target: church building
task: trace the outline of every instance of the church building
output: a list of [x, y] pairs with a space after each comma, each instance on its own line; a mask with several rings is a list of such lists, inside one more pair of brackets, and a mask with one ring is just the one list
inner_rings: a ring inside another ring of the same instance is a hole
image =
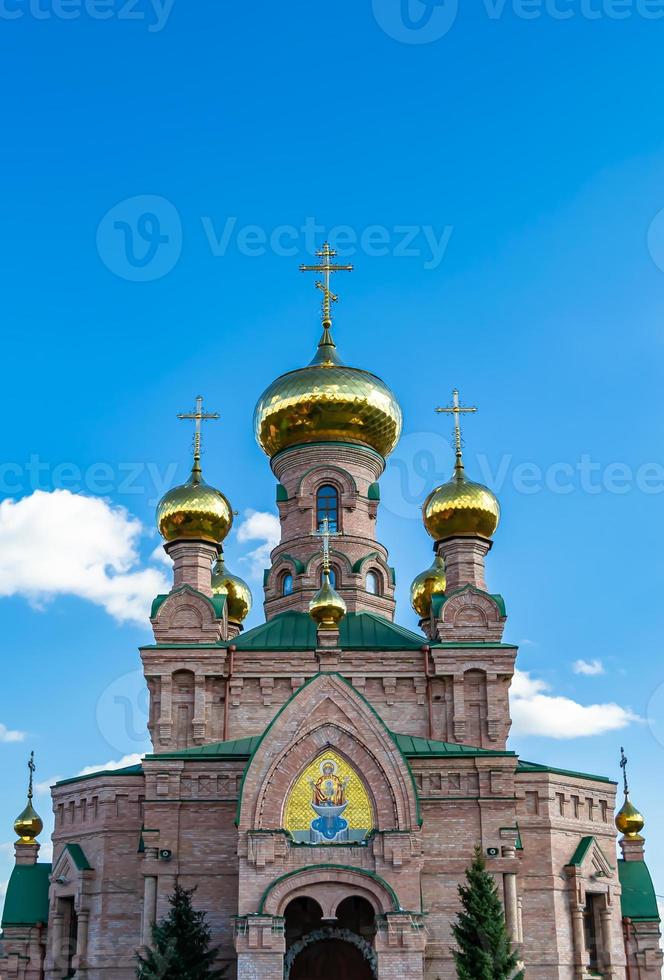
[[330, 277], [336, 253], [326, 244], [318, 254], [323, 298], [322, 335], [310, 363], [276, 378], [257, 400], [254, 433], [272, 469], [282, 534], [263, 576], [264, 623], [243, 629], [253, 599], [246, 583], [224, 565], [223, 543], [233, 522], [233, 507], [222, 491], [206, 484], [201, 469], [200, 424], [209, 415], [196, 403], [193, 467], [188, 482], [167, 492], [157, 508], [157, 524], [173, 566], [171, 591], [154, 599], [150, 619], [155, 640], [139, 649], [150, 703], [148, 727], [153, 749], [139, 765], [61, 780], [51, 789], [55, 821], [52, 865], [38, 861], [42, 823], [30, 799], [16, 823], [15, 865], [7, 891], [0, 951], [0, 980], [130, 980], [177, 883], [193, 888], [195, 907], [205, 911], [230, 980], [454, 980], [452, 927], [460, 908], [458, 887], [478, 845], [497, 884], [510, 935], [528, 980], [659, 980], [663, 968], [657, 902], [644, 857], [643, 818], [630, 801], [625, 770], [623, 802], [612, 778], [525, 761], [509, 748], [509, 691], [518, 649], [504, 637], [508, 606], [486, 567], [501, 512], [495, 495], [465, 472], [459, 421], [464, 409], [455, 390], [449, 411], [454, 421], [456, 460], [450, 480], [429, 490], [422, 517], [433, 544], [433, 562], [412, 582], [411, 599], [420, 621], [417, 632], [395, 623], [395, 570], [377, 532], [381, 473], [400, 436], [403, 413], [390, 387], [370, 371], [346, 365], [332, 337]]

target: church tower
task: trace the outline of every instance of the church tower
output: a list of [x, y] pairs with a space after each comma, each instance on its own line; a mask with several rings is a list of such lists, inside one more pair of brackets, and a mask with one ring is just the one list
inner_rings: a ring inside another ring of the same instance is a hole
[[[53, 865], [37, 862], [40, 821], [30, 803], [17, 822], [16, 864], [6, 899], [0, 980], [135, 980], [136, 954], [152, 944], [154, 924], [165, 917], [176, 884], [194, 890], [194, 905], [207, 915], [213, 943], [231, 980], [455, 980], [452, 925], [459, 912], [458, 886], [479, 847], [502, 903], [507, 934], [530, 980], [659, 980], [662, 962], [656, 898], [644, 858], [641, 817], [628, 796], [613, 825], [616, 785], [610, 778], [527, 762], [509, 748], [509, 692], [517, 649], [503, 638], [507, 610], [485, 567], [501, 514], [495, 494], [466, 474], [459, 419], [472, 412], [454, 390], [451, 405], [437, 410], [453, 417], [456, 454], [452, 478], [429, 492], [421, 518], [433, 542], [433, 562], [412, 582], [411, 597], [420, 629], [408, 630], [395, 621], [394, 574], [386, 548], [376, 534], [381, 475], [401, 433], [402, 411], [391, 389], [368, 370], [345, 364], [333, 340], [331, 275], [349, 270], [326, 243], [306, 271], [317, 271], [322, 299], [322, 333], [312, 362], [274, 379], [257, 401], [253, 429], [274, 473], [281, 534], [264, 575], [264, 622], [244, 629], [253, 598], [247, 584], [226, 566], [222, 549], [233, 522], [233, 508], [222, 491], [205, 483], [201, 467], [201, 423], [216, 418], [198, 397], [194, 411], [179, 416], [196, 423], [190, 479], [166, 493], [157, 508], [157, 524], [173, 566], [171, 589], [153, 600], [150, 618], [155, 640], [140, 649], [150, 699], [148, 727], [154, 749], [136, 765], [61, 779], [53, 788]], [[616, 825], [621, 833], [622, 860], [616, 860]]]

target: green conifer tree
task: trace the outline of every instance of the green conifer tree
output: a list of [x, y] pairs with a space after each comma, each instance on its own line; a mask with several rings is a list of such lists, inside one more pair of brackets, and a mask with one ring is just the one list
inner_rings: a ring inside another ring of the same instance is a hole
[[226, 971], [217, 969], [213, 966], [218, 950], [210, 947], [211, 932], [204, 912], [194, 910], [191, 899], [195, 889], [187, 890], [177, 885], [174, 892], [169, 898], [170, 910], [167, 916], [152, 928], [152, 945], [145, 957], [138, 955], [137, 977], [141, 980], [219, 980], [226, 976]]
[[459, 980], [520, 980], [524, 977], [517, 956], [513, 951], [505, 923], [504, 915], [494, 879], [487, 871], [480, 847], [476, 847], [472, 864], [466, 871], [466, 884], [458, 886], [462, 908], [453, 927], [453, 933], [458, 948], [453, 951]]

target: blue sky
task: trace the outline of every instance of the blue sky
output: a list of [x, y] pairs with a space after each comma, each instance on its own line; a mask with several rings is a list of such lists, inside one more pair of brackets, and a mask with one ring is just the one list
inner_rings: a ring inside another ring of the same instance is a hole
[[[256, 397], [277, 374], [307, 361], [318, 336], [316, 293], [297, 269], [314, 239], [337, 238], [357, 270], [339, 281], [336, 339], [347, 362], [375, 370], [394, 388], [405, 411], [404, 437], [385, 474], [379, 532], [398, 570], [399, 621], [415, 627], [406, 596], [411, 578], [430, 562], [430, 544], [419, 520], [419, 502], [451, 469], [450, 423], [432, 413], [454, 387], [481, 411], [465, 427], [467, 470], [495, 487], [504, 515], [488, 564], [489, 586], [507, 598], [509, 639], [520, 643], [522, 726], [532, 731], [534, 712], [549, 733], [516, 735], [512, 743], [526, 758], [617, 776], [620, 744], [629, 750], [633, 798], [650, 818], [647, 851], [659, 894], [664, 894], [664, 841], [654, 834], [664, 801], [661, 774], [664, 733], [662, 376], [664, 291], [663, 7], [594, 0], [423, 5], [385, 0], [316, 4], [139, 3], [62, 0], [5, 0], [1, 6], [5, 191], [2, 208], [3, 344], [0, 590], [5, 679], [0, 697], [0, 827], [0, 882], [11, 870], [11, 821], [23, 805], [26, 753], [35, 747], [41, 782], [140, 752], [141, 688], [137, 645], [151, 636], [141, 618], [147, 594], [164, 578], [153, 522], [155, 497], [184, 474], [191, 434], [175, 418], [201, 391], [224, 418], [206, 431], [204, 470], [241, 512], [227, 547], [228, 565], [250, 579], [260, 610], [260, 581], [250, 554], [265, 542], [248, 536], [274, 512], [274, 479], [252, 436], [251, 419]], [[578, 660], [600, 663], [593, 674], [574, 672]], [[40, 794], [37, 807], [48, 817], [48, 796]], [[584, 727], [596, 734], [561, 738]]]

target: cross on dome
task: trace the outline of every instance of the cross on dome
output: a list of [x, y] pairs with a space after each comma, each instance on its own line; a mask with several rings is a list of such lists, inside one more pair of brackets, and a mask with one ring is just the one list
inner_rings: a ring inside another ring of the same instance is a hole
[[192, 420], [195, 422], [194, 449], [193, 455], [194, 461], [193, 471], [200, 473], [201, 443], [201, 421], [217, 420], [220, 418], [220, 414], [216, 412], [207, 412], [203, 411], [203, 395], [196, 396], [195, 411], [186, 413], [178, 413], [177, 418], [181, 420]]
[[476, 413], [478, 409], [474, 406], [467, 407], [460, 405], [458, 389], [454, 388], [452, 395], [452, 405], [445, 407], [436, 407], [435, 412], [441, 414], [452, 414], [454, 419], [455, 433], [455, 448], [456, 458], [455, 469], [458, 471], [463, 469], [462, 448], [462, 442], [460, 422], [460, 415], [463, 413]]
[[329, 574], [330, 568], [330, 537], [338, 536], [340, 532], [330, 530], [330, 522], [327, 516], [320, 522], [318, 530], [312, 532], [313, 536], [321, 538], [323, 554], [323, 569], [324, 573]]
[[308, 265], [300, 264], [300, 272], [323, 272], [323, 281], [317, 280], [315, 284], [317, 289], [321, 290], [323, 294], [322, 307], [322, 321], [325, 331], [332, 326], [331, 311], [331, 304], [338, 301], [338, 296], [330, 290], [330, 277], [332, 273], [342, 271], [353, 271], [353, 266], [349, 264], [335, 264], [330, 261], [337, 256], [337, 251], [331, 248], [328, 242], [324, 242], [322, 248], [316, 251], [316, 256], [322, 259], [320, 263]]

